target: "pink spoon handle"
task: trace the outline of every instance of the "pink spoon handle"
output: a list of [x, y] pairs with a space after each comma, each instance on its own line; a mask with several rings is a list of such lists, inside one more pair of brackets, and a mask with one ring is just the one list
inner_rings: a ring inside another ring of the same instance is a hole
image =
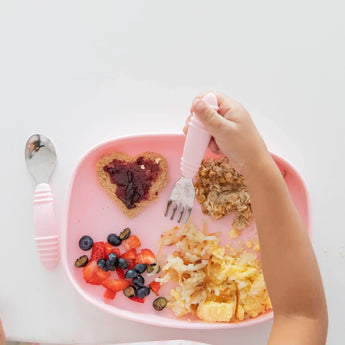
[[50, 186], [46, 183], [42, 183], [36, 186], [34, 194], [34, 215], [35, 239], [37, 248], [42, 264], [48, 269], [53, 269], [57, 266], [59, 259], [59, 240], [58, 231], [54, 209], [54, 201]]
[[[185, 141], [183, 153], [181, 160], [181, 171], [183, 176], [187, 178], [193, 178], [196, 174], [200, 166], [211, 137], [210, 133], [206, 129], [199, 119], [193, 114], [189, 123], [189, 127]], [[217, 97], [212, 93], [208, 93], [203, 99], [207, 104], [217, 111], [218, 110]]]

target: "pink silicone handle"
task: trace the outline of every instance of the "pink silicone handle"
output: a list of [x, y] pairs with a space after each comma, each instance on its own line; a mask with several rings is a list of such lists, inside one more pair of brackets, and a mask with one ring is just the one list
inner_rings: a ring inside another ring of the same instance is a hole
[[[189, 123], [189, 127], [185, 141], [183, 153], [181, 160], [181, 171], [183, 176], [187, 178], [193, 178], [196, 174], [200, 166], [211, 137], [210, 133], [206, 129], [199, 119], [193, 114]], [[208, 93], [203, 99], [207, 104], [217, 111], [218, 110], [217, 97], [212, 93]]]
[[54, 209], [54, 201], [50, 186], [46, 183], [41, 183], [36, 188], [34, 195], [34, 215], [35, 237], [36, 244], [40, 259], [44, 266], [48, 269], [53, 269], [57, 266], [59, 259], [59, 240], [58, 231]]

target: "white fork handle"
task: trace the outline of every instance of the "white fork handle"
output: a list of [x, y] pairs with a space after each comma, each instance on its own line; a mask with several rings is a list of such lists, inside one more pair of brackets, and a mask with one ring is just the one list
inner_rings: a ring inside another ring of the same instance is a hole
[[[189, 178], [193, 178], [196, 174], [200, 166], [206, 150], [208, 146], [211, 136], [204, 126], [194, 113], [193, 114], [190, 121], [188, 130], [185, 142], [183, 151], [183, 155], [181, 159], [181, 172], [183, 177]], [[216, 96], [212, 93], [208, 93], [203, 99], [207, 104], [217, 111], [219, 109]]]

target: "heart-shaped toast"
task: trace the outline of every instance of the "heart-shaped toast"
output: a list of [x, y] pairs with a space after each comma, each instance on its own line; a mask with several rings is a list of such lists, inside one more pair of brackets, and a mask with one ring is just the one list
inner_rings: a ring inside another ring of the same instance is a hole
[[98, 182], [106, 192], [117, 204], [125, 215], [132, 218], [139, 214], [144, 208], [157, 198], [159, 193], [168, 182], [168, 165], [166, 160], [162, 155], [152, 152], [145, 152], [133, 157], [121, 152], [112, 152], [101, 157], [96, 164], [96, 171]]

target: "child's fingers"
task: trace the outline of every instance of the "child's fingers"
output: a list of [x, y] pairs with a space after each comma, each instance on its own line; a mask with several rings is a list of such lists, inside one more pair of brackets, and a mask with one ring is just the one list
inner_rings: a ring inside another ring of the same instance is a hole
[[216, 111], [213, 109], [202, 100], [199, 100], [195, 105], [194, 107], [195, 113], [198, 118], [209, 132], [214, 136], [218, 135], [226, 128], [228, 121]]
[[0, 345], [6, 345], [6, 340], [5, 335], [2, 324], [1, 319], [0, 320]]
[[190, 107], [190, 112], [192, 115], [194, 111], [194, 107], [197, 102], [203, 98], [206, 93], [201, 93], [203, 94], [200, 94], [193, 99], [191, 109]]
[[212, 93], [216, 95], [218, 102], [218, 106], [219, 104], [219, 100], [223, 97], [221, 96], [223, 95], [218, 92], [213, 90], [209, 90], [209, 91], [201, 93], [194, 98], [192, 102], [192, 107], [191, 105], [190, 112], [193, 113], [194, 111], [194, 107], [197, 102], [202, 99], [209, 93]]
[[209, 147], [212, 152], [216, 154], [222, 154], [222, 153], [215, 141], [214, 137], [211, 137], [210, 144], [209, 142]]
[[218, 101], [219, 103], [220, 94], [217, 92], [213, 90], [212, 90], [205, 92], [201, 93], [194, 98], [192, 102], [192, 105], [190, 109], [190, 110], [191, 115], [194, 111], [194, 108], [197, 102], [205, 97], [208, 93], [212, 93], [216, 95]]
[[205, 95], [211, 92], [212, 93], [216, 95], [219, 108], [217, 112], [221, 115], [223, 116], [234, 106], [238, 104], [238, 102], [231, 98], [225, 95], [224, 94], [214, 90], [209, 90], [211, 91], [203, 92], [196, 96], [192, 102], [192, 105], [189, 112], [193, 113], [195, 109], [194, 108], [198, 101], [202, 99]]

